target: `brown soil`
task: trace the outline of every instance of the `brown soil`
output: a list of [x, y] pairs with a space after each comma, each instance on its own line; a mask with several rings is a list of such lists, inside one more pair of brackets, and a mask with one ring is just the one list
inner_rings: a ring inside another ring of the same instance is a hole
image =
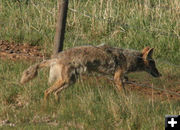
[[[37, 46], [31, 46], [27, 44], [18, 44], [13, 42], [1, 41], [0, 39], [0, 59], [4, 59], [19, 60], [33, 60], [31, 61], [43, 60], [44, 58], [51, 57], [41, 52], [41, 48]], [[152, 89], [150, 83], [149, 85], [139, 84], [135, 82], [131, 82], [131, 83], [126, 84], [126, 87], [127, 91], [134, 91], [140, 94], [145, 95], [146, 95], [146, 97], [153, 99], [170, 100], [180, 100], [180, 89], [178, 89], [179, 87], [173, 90], [166, 90], [169, 91], [173, 92], [171, 93], [165, 91], [155, 89], [159, 86], [157, 86], [153, 88]], [[100, 76], [95, 79], [93, 77], [92, 79], [88, 77], [84, 76], [83, 75], [83, 80], [89, 79], [87, 80], [90, 82], [96, 80], [99, 82], [100, 80], [105, 79], [107, 82], [112, 83], [113, 83], [112, 81]], [[175, 93], [177, 94], [172, 94]]]
[[41, 51], [41, 48], [37, 46], [31, 46], [27, 44], [19, 44], [12, 42], [11, 43], [7, 41], [1, 41], [0, 39], [0, 59], [6, 59], [17, 60], [21, 59], [28, 60], [40, 60], [44, 58], [45, 57], [47, 57], [47, 54], [43, 54]]
[[157, 86], [151, 87], [153, 86], [149, 84], [143, 85], [143, 82], [142, 84], [138, 84], [134, 82], [135, 83], [128, 84], [128, 87], [125, 87], [129, 90], [127, 91], [135, 91], [140, 94], [147, 95], [145, 96], [149, 98], [150, 96], [153, 99], [168, 100], [180, 100], [180, 89], [173, 90], [167, 89], [164, 91], [164, 89], [160, 90], [158, 90], [159, 86]]

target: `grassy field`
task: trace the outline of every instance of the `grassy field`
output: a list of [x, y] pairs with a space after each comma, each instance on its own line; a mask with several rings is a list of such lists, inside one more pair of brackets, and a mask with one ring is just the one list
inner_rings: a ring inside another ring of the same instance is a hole
[[[126, 96], [122, 93], [117, 93], [114, 85], [106, 80], [93, 77], [88, 80], [79, 80], [77, 84], [66, 90], [61, 93], [59, 103], [55, 102], [53, 95], [50, 98], [49, 102], [45, 105], [43, 101], [43, 92], [49, 86], [47, 82], [48, 76], [48, 69], [43, 70], [36, 79], [24, 85], [19, 84], [20, 77], [23, 70], [33, 63], [25, 61], [20, 61], [0, 60], [0, 129], [8, 129], [12, 128], [21, 129], [110, 129], [145, 129], [164, 129], [164, 117], [168, 114], [180, 114], [180, 101], [178, 97], [172, 98], [171, 95], [164, 93], [157, 94], [156, 90], [148, 89], [138, 90], [129, 85], [125, 85], [129, 92]], [[66, 31], [65, 48], [81, 45], [89, 44], [96, 45], [102, 43], [106, 43], [110, 45], [139, 50], [146, 46], [150, 46], [155, 48], [155, 53], [154, 58], [157, 59], [158, 68], [163, 75], [160, 79], [156, 79], [145, 73], [140, 73], [130, 74], [130, 79], [151, 86], [178, 92], [180, 87], [180, 71], [179, 67], [180, 59], [180, 20], [180, 0], [140, 0], [136, 1], [130, 0], [71, 0], [69, 6]], [[0, 0], [0, 40], [6, 40], [16, 42], [21, 44], [26, 43], [41, 46], [49, 55], [52, 51], [55, 29], [57, 6], [57, 1], [51, 0], [30, 0], [29, 3], [6, 0]], [[78, 10], [74, 13], [72, 9]]]
[[[0, 121], [8, 120], [2, 128], [10, 128], [10, 125], [15, 125], [15, 128], [32, 129], [54, 129], [58, 128], [87, 129], [164, 129], [164, 118], [166, 114], [180, 114], [180, 100], [176, 98], [172, 99], [167, 95], [162, 95], [164, 99], [152, 92], [152, 95], [146, 95], [146, 92], [141, 91], [129, 90], [129, 86], [130, 85], [126, 85], [128, 92], [126, 96], [122, 93], [116, 93], [114, 85], [109, 83], [105, 80], [97, 80], [95, 77], [83, 82], [81, 80], [76, 84], [70, 88], [62, 92], [60, 96], [60, 103], [55, 102], [53, 95], [50, 98], [48, 104], [45, 105], [43, 99], [43, 93], [46, 88], [48, 88], [47, 78], [48, 78], [47, 69], [40, 72], [38, 78], [25, 85], [19, 84], [20, 74], [30, 64], [23, 61], [20, 64], [19, 61], [13, 62], [9, 62], [8, 60], [0, 63], [0, 71], [1, 75], [0, 80], [1, 84], [0, 93]], [[155, 87], [164, 88], [170, 88], [173, 90], [177, 89], [180, 81], [180, 70], [167, 67], [160, 71], [165, 75], [160, 79], [155, 79], [146, 74], [134, 75], [130, 75], [130, 78], [142, 83], [145, 82], [151, 85], [152, 83]], [[171, 79], [167, 79], [168, 75], [171, 75]]]
[[[179, 22], [180, 14], [180, 0], [174, 0], [171, 1], [167, 0], [140, 0], [136, 1], [130, 0], [115, 0], [117, 1], [109, 0], [85, 0], [81, 1], [77, 0], [71, 0], [68, 8], [77, 10], [79, 12], [73, 12], [69, 10], [68, 14], [65, 45], [65, 48], [75, 46], [87, 44], [91, 44], [95, 45], [104, 42], [111, 45], [134, 49], [141, 49], [145, 46], [150, 46], [155, 48], [156, 52], [155, 56], [175, 63], [180, 63], [180, 40], [179, 42], [180, 36]], [[55, 30], [57, 3], [52, 0], [30, 0], [29, 4], [21, 3], [9, 0], [1, 0], [0, 9], [0, 39], [19, 42], [20, 43], [28, 43], [34, 45], [41, 45], [48, 52], [52, 52], [52, 48]], [[93, 17], [84, 17], [84, 13]]]

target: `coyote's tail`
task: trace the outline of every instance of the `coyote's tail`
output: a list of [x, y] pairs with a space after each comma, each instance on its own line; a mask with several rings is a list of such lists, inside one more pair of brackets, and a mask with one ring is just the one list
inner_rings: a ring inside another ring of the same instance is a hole
[[23, 72], [20, 82], [21, 83], [23, 84], [36, 77], [38, 73], [38, 69], [40, 69], [44, 67], [48, 67], [52, 64], [51, 63], [55, 61], [55, 59], [51, 59], [49, 60], [45, 60], [37, 64], [31, 66]]

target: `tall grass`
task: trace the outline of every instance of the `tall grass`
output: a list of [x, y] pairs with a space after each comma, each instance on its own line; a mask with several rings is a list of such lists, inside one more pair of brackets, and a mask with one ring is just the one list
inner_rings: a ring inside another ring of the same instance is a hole
[[[21, 85], [19, 82], [21, 72], [30, 64], [26, 62], [11, 62], [7, 61], [0, 62], [0, 74], [1, 72], [0, 81], [1, 82], [0, 89], [0, 127], [5, 129], [10, 128], [10, 123], [14, 124], [16, 129], [60, 129], [58, 128], [67, 129], [137, 129], [164, 129], [164, 119], [167, 114], [175, 115], [179, 113], [180, 108], [178, 100], [168, 100], [168, 98], [164, 101], [155, 96], [146, 96], [144, 92], [132, 91], [128, 91], [127, 95], [125, 95], [121, 92], [117, 92], [114, 85], [104, 80], [97, 80], [94, 76], [87, 81], [83, 81], [79, 80], [79, 82], [65, 90], [60, 95], [60, 101], [58, 104], [54, 99], [54, 95], [50, 96], [48, 103], [44, 105], [43, 96], [44, 90], [48, 88], [47, 79], [48, 77], [47, 70], [41, 71], [39, 75], [36, 79], [25, 85]], [[167, 87], [172, 84], [172, 88], [177, 85], [176, 83], [166, 79], [165, 75], [161, 80], [149, 78], [148, 75], [143, 75], [147, 79], [151, 79], [151, 84]], [[180, 71], [176, 71], [172, 67], [173, 73], [179, 75]], [[1, 126], [3, 120], [8, 120], [8, 122]], [[166, 75], [170, 73], [163, 70], [164, 74]], [[140, 77], [137, 74], [133, 76]], [[126, 85], [127, 89], [128, 85]]]
[[[180, 0], [150, 0], [152, 1], [144, 0], [133, 1], [131, 0], [83, 0], [84, 1], [76, 0], [71, 0], [68, 8], [78, 10], [75, 12], [69, 9], [68, 14], [66, 32], [65, 48], [75, 46], [87, 44], [91, 44], [95, 45], [104, 42], [111, 45], [123, 47], [124, 48], [141, 49], [145, 46], [150, 46], [156, 48], [155, 55], [156, 57], [170, 61], [170, 62], [178, 64], [180, 60], [180, 31], [179, 27], [180, 11]], [[49, 0], [30, 0], [28, 4], [25, 2], [20, 2], [8, 0], [1, 0], [0, 9], [0, 39], [22, 43], [26, 42], [33, 45], [41, 45], [48, 53], [52, 52], [52, 48], [55, 31], [57, 7], [57, 1]], [[91, 16], [91, 17], [84, 16], [84, 14]]]

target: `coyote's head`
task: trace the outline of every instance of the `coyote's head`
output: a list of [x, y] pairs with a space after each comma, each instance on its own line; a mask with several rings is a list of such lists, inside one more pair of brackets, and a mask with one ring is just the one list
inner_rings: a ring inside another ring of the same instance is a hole
[[154, 48], [147, 47], [143, 49], [142, 54], [143, 63], [144, 65], [143, 66], [145, 67], [143, 67], [145, 71], [149, 73], [154, 77], [160, 77], [161, 75], [158, 71], [156, 67], [155, 62], [152, 57], [153, 52]]

